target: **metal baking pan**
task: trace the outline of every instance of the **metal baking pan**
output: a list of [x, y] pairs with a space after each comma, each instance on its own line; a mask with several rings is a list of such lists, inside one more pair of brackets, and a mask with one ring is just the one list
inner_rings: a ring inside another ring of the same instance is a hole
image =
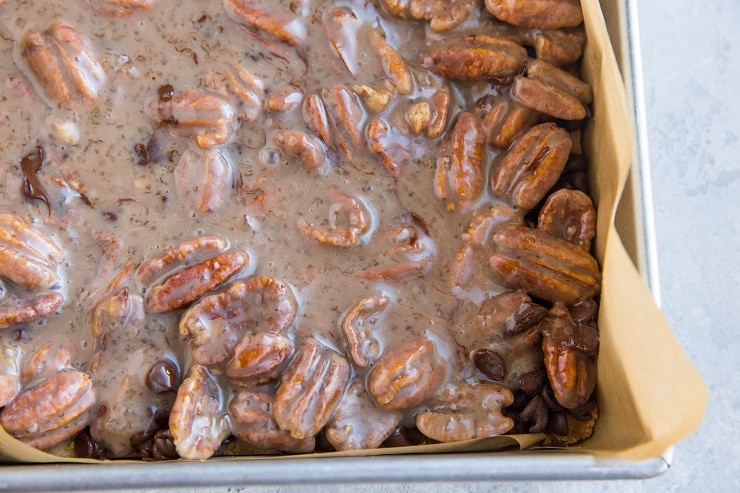
[[[204, 462], [132, 463], [110, 463], [92, 466], [76, 464], [38, 465], [0, 465], [0, 489], [15, 491], [50, 491], [174, 487], [234, 486], [315, 483], [439, 481], [492, 481], [497, 480], [636, 479], [656, 477], [669, 469], [672, 458], [672, 447], [658, 457], [636, 462], [567, 450], [425, 455], [389, 456], [340, 458], [330, 457], [208, 461]], [[648, 153], [637, 12], [637, 0], [601, 0], [610, 34], [627, 90], [635, 129], [636, 149], [631, 174], [620, 205], [620, 216], [631, 222], [630, 234], [621, 235], [630, 256], [648, 284], [656, 300], [660, 302], [652, 204], [652, 196]]]

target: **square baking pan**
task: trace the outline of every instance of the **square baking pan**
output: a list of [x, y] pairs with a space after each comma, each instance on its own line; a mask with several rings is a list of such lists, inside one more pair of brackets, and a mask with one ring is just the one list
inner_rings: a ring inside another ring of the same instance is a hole
[[[71, 464], [31, 465], [2, 465], [0, 471], [0, 489], [16, 491], [67, 490], [160, 487], [191, 487], [236, 485], [240, 486], [274, 484], [372, 482], [532, 480], [599, 479], [632, 479], [653, 477], [665, 472], [670, 466], [672, 451], [670, 447], [663, 454], [646, 460], [634, 461], [582, 452], [577, 449], [520, 451], [363, 457], [330, 457], [312, 456], [296, 458], [241, 460], [213, 460], [201, 462], [173, 462], [151, 463], [113, 462], [96, 465]], [[600, 0], [627, 92], [635, 139], [631, 172], [616, 217], [616, 226], [627, 251], [659, 303], [659, 294], [644, 106], [637, 12], [637, 0]]]

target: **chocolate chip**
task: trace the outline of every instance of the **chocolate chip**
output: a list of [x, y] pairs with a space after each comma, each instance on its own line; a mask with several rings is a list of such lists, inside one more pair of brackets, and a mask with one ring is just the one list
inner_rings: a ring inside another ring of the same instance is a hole
[[505, 335], [510, 336], [518, 334], [540, 323], [548, 315], [548, 310], [538, 304], [529, 302], [526, 302], [521, 304], [513, 314], [505, 321]]
[[154, 435], [151, 450], [153, 460], [170, 460], [177, 459], [179, 456], [176, 449], [173, 438], [169, 430], [161, 430]]
[[594, 414], [597, 409], [597, 405], [595, 401], [591, 400], [582, 405], [572, 409], [569, 409], [568, 412], [570, 414], [575, 418], [580, 421], [587, 421], [592, 419]]
[[472, 359], [476, 367], [483, 373], [494, 381], [502, 381], [505, 379], [507, 372], [505, 363], [502, 357], [497, 353], [489, 349], [480, 349], [473, 352]]
[[563, 411], [558, 411], [556, 412], [551, 412], [549, 415], [549, 419], [546, 427], [546, 431], [553, 434], [561, 436], [567, 436], [569, 431], [568, 423], [566, 413]]
[[518, 381], [520, 387], [523, 392], [529, 396], [533, 396], [539, 393], [546, 379], [546, 373], [544, 369], [539, 369], [527, 373], [521, 376]]
[[600, 338], [598, 330], [591, 326], [583, 325], [579, 325], [574, 328], [570, 337], [565, 343], [566, 347], [576, 350], [588, 355], [595, 355], [598, 353]]
[[597, 312], [597, 304], [595, 300], [591, 299], [587, 299], [574, 304], [570, 309], [571, 317], [576, 324], [581, 325], [587, 325], [595, 319]]
[[154, 364], [148, 373], [146, 379], [146, 385], [153, 391], [158, 394], [177, 391], [178, 375], [178, 369], [176, 365], [169, 360], [161, 360]]
[[174, 88], [171, 84], [166, 84], [158, 87], [158, 97], [160, 102], [166, 102], [171, 100], [175, 93]]
[[547, 406], [549, 410], [556, 411], [560, 411], [564, 408], [559, 404], [554, 396], [553, 391], [548, 381], [547, 385], [543, 385], [541, 390], [540, 395]]
[[535, 396], [519, 414], [516, 420], [523, 423], [531, 423], [531, 424], [528, 430], [531, 433], [540, 433], [544, 431], [548, 421], [548, 410], [546, 404], [540, 396]]
[[106, 452], [104, 448], [94, 441], [87, 428], [77, 434], [74, 441], [74, 447], [76, 456], [80, 458], [91, 458], [101, 460], [106, 459]]
[[424, 435], [420, 433], [418, 429], [414, 428], [408, 428], [404, 426], [398, 426], [388, 438], [382, 444], [386, 447], [401, 447], [418, 445], [424, 443], [425, 439]]

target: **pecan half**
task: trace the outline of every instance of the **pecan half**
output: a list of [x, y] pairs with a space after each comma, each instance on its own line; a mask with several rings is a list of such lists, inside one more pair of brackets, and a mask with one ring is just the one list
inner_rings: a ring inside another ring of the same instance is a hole
[[426, 128], [426, 135], [430, 138], [438, 138], [443, 132], [447, 122], [447, 118], [450, 104], [450, 91], [448, 85], [442, 85], [434, 92], [430, 98], [430, 102], [434, 111], [434, 115]]
[[561, 302], [571, 305], [583, 299], [591, 297], [600, 290], [601, 276], [597, 262], [588, 252], [578, 246], [542, 231], [520, 226], [510, 226], [494, 234], [495, 253], [490, 257], [490, 264], [495, 275], [511, 288], [524, 290], [534, 296], [553, 302]]
[[73, 435], [87, 424], [89, 418], [88, 411], [95, 402], [95, 398], [90, 378], [86, 373], [75, 370], [63, 370], [19, 394], [0, 414], [0, 422], [6, 431], [20, 440], [38, 448], [47, 448]]
[[376, 406], [371, 396], [366, 392], [365, 387], [361, 379], [356, 379], [349, 387], [345, 393], [334, 415], [325, 428], [326, 438], [337, 451], [377, 448], [392, 434], [400, 422], [402, 417], [401, 412], [393, 412], [380, 409]]
[[57, 267], [65, 258], [64, 252], [61, 248], [52, 238], [36, 227], [14, 215], [0, 212], [0, 278], [5, 278], [22, 287], [37, 291], [49, 288], [58, 282]]
[[380, 355], [382, 351], [382, 345], [378, 337], [390, 300], [388, 296], [382, 294], [368, 297], [361, 300], [348, 311], [340, 323], [340, 327], [346, 341], [349, 353], [354, 363], [359, 367], [363, 368], [374, 362]]
[[207, 151], [201, 157], [194, 150], [188, 150], [183, 155], [174, 171], [175, 184], [177, 193], [188, 212], [212, 212], [221, 208], [227, 202], [232, 181], [232, 168], [226, 159], [219, 151]]
[[132, 339], [138, 336], [140, 330], [144, 325], [144, 304], [141, 296], [132, 293], [125, 287], [99, 302], [94, 311], [92, 319], [92, 333], [96, 341], [96, 349], [100, 351], [105, 350], [109, 338], [116, 333], [121, 333], [128, 338]]
[[350, 364], [345, 358], [313, 339], [308, 339], [302, 343], [289, 367], [283, 374], [277, 392], [273, 408], [276, 420], [281, 429], [289, 431], [294, 438], [304, 439], [315, 435], [331, 418], [345, 390], [351, 371]]
[[288, 84], [278, 88], [270, 94], [266, 101], [266, 108], [271, 111], [282, 112], [287, 112], [296, 108], [302, 104], [303, 98], [303, 93], [300, 88], [292, 84]]
[[333, 186], [328, 192], [333, 200], [328, 218], [318, 225], [308, 223], [304, 218], [299, 219], [297, 226], [300, 232], [305, 236], [321, 244], [345, 248], [351, 247], [359, 243], [363, 235], [370, 229], [371, 223], [370, 213], [360, 199], [347, 195]]
[[576, 26], [583, 22], [583, 16], [579, 0], [486, 0], [485, 4], [488, 11], [500, 20], [518, 26], [531, 27], [545, 30]]
[[506, 38], [499, 38], [487, 37], [485, 42], [480, 42], [476, 39], [472, 42], [454, 43], [450, 46], [432, 49], [421, 56], [421, 65], [425, 68], [436, 74], [449, 79], [465, 81], [494, 77], [500, 77], [513, 74], [518, 71], [527, 56], [526, 50], [520, 45]]
[[46, 343], [37, 350], [24, 361], [21, 368], [21, 380], [25, 386], [36, 380], [44, 380], [49, 378], [65, 369], [69, 368], [71, 364], [73, 355], [72, 350], [67, 346], [61, 346], [50, 343]]
[[329, 125], [328, 115], [323, 101], [318, 94], [311, 94], [304, 99], [302, 111], [304, 119], [311, 130], [325, 143], [330, 146], [332, 145], [331, 133]]
[[276, 39], [294, 46], [301, 45], [306, 38], [306, 29], [300, 17], [279, 8], [274, 4], [263, 5], [263, 2], [252, 0], [224, 0], [224, 7], [231, 18], [238, 24], [248, 29], [256, 31], [259, 38], [261, 32]]
[[483, 213], [476, 216], [471, 222], [466, 231], [462, 236], [463, 242], [454, 259], [451, 270], [451, 279], [453, 286], [461, 287], [471, 283], [472, 279], [480, 277], [481, 273], [478, 266], [485, 264], [490, 254], [486, 247], [490, 242], [494, 232], [509, 224], [522, 224], [522, 217], [513, 209], [504, 205], [496, 205], [490, 207]]
[[444, 380], [447, 365], [438, 354], [434, 343], [428, 339], [417, 338], [408, 340], [386, 351], [376, 364], [368, 377], [368, 390], [382, 408], [390, 410], [402, 410], [417, 406], [433, 396]]
[[516, 103], [505, 97], [485, 97], [478, 101], [474, 113], [481, 118], [487, 142], [490, 146], [496, 149], [506, 149], [517, 135], [530, 128], [537, 122], [538, 114], [532, 110]]
[[201, 148], [208, 149], [222, 145], [228, 142], [234, 133], [237, 121], [235, 108], [223, 98], [209, 94], [204, 94], [194, 90], [177, 91], [168, 98], [159, 98], [157, 105], [160, 122], [168, 124], [171, 132], [176, 135], [193, 138]]
[[483, 176], [482, 169], [484, 153], [484, 138], [483, 129], [478, 118], [471, 113], [463, 113], [459, 117], [452, 130], [445, 138], [437, 163], [434, 186], [437, 196], [441, 199], [446, 201], [448, 210], [453, 210], [457, 207], [464, 208], [479, 198], [483, 188]]
[[238, 385], [258, 385], [276, 379], [284, 365], [293, 352], [293, 345], [292, 340], [280, 334], [270, 333], [262, 333], [250, 334], [244, 336], [234, 349], [234, 355], [226, 367], [226, 375], [235, 380]]
[[351, 88], [356, 94], [363, 98], [366, 108], [373, 113], [382, 113], [391, 101], [391, 92], [379, 87], [373, 87], [365, 85], [356, 85]]
[[362, 123], [365, 115], [361, 105], [355, 94], [343, 85], [336, 84], [327, 89], [321, 90], [321, 97], [327, 111], [333, 134], [336, 138], [339, 145], [344, 151], [349, 153], [352, 145], [355, 149], [360, 146], [362, 142]]
[[372, 243], [371, 257], [375, 266], [358, 271], [356, 275], [368, 279], [381, 279], [402, 281], [425, 275], [433, 266], [437, 251], [437, 247], [426, 226], [422, 219], [412, 214], [410, 224], [378, 234]]
[[326, 153], [323, 145], [317, 138], [297, 130], [282, 130], [275, 133], [272, 138], [272, 142], [289, 158], [295, 158], [300, 160], [306, 169], [320, 171], [326, 167]]
[[170, 270], [178, 267], [187, 262], [198, 262], [224, 251], [230, 245], [225, 239], [216, 235], [204, 235], [184, 241], [176, 246], [167, 249], [161, 254], [143, 263], [138, 270], [137, 279], [140, 284], [147, 285], [166, 275]]
[[591, 396], [595, 387], [597, 370], [595, 356], [598, 351], [599, 336], [598, 331], [591, 326], [576, 325], [573, 321], [567, 308], [561, 303], [556, 303], [549, 315], [542, 324], [543, 341], [542, 348], [545, 354], [545, 364], [547, 375], [558, 403], [567, 409], [573, 409], [585, 404]]
[[397, 93], [403, 95], [407, 95], [411, 93], [413, 89], [413, 78], [408, 67], [398, 52], [386, 41], [385, 37], [376, 31], [372, 31], [370, 35], [370, 42], [376, 48], [381, 59], [381, 65], [386, 76]]
[[539, 213], [538, 218], [537, 229], [543, 230], [553, 235], [580, 246], [588, 251], [591, 245], [591, 241], [596, 233], [596, 212], [590, 198], [582, 192], [575, 190], [561, 189], [549, 196]]
[[569, 65], [576, 62], [582, 55], [585, 45], [586, 40], [585, 31], [582, 25], [577, 27], [543, 31], [530, 29], [523, 29], [521, 33], [523, 40], [534, 47], [537, 58], [556, 66], [561, 67]]
[[329, 10], [325, 24], [327, 37], [335, 52], [352, 75], [357, 75], [358, 71], [358, 32], [362, 22], [354, 11], [348, 6], [340, 6]]
[[366, 130], [366, 136], [368, 145], [373, 152], [380, 156], [383, 166], [394, 176], [399, 176], [404, 164], [410, 161], [413, 157], [404, 145], [404, 137], [400, 135], [388, 126], [383, 120], [377, 119], [372, 119], [367, 123]]
[[502, 409], [513, 403], [514, 399], [512, 392], [505, 387], [494, 384], [479, 384], [475, 385], [463, 384], [457, 388], [444, 390], [437, 399], [439, 403], [434, 406], [431, 411], [425, 412], [417, 416], [416, 421], [417, 428], [426, 436], [441, 442], [450, 442], [501, 435], [509, 431], [514, 425], [513, 421], [502, 414]]
[[216, 256], [200, 263], [185, 268], [174, 273], [152, 288], [146, 296], [146, 305], [149, 310], [155, 313], [162, 313], [175, 310], [186, 306], [226, 282], [249, 264], [250, 256], [245, 251], [234, 250]]
[[495, 166], [491, 181], [492, 191], [513, 204], [525, 209], [533, 209], [557, 181], [564, 168], [573, 144], [568, 132], [553, 123], [544, 123], [534, 127], [516, 139]]
[[409, 18], [428, 21], [431, 29], [437, 32], [447, 32], [462, 24], [476, 8], [476, 0], [454, 0], [450, 1], [440, 0], [381, 0], [382, 5], [392, 15], [403, 18]]
[[511, 97], [524, 106], [559, 119], [568, 120], [583, 120], [589, 113], [588, 106], [593, 100], [592, 90], [590, 86], [576, 77], [542, 60], [528, 60], [523, 75], [516, 75], [511, 88]]
[[289, 431], [280, 429], [277, 424], [273, 415], [274, 395], [264, 392], [255, 392], [242, 389], [237, 391], [229, 404], [228, 408], [233, 424], [233, 433], [239, 438], [256, 447], [263, 449], [274, 449], [286, 452], [299, 453], [308, 453], [313, 451], [315, 447], [315, 440], [313, 436], [302, 438], [294, 438]]
[[179, 326], [182, 337], [189, 337], [194, 348], [193, 354], [195, 359], [202, 364], [212, 364], [222, 362], [229, 357], [244, 331], [269, 332], [279, 333], [284, 331], [292, 324], [297, 308], [297, 303], [289, 287], [278, 280], [270, 277], [263, 276], [235, 282], [223, 291], [206, 297], [194, 305], [182, 316]]
[[149, 10], [156, 2], [156, 0], [93, 0], [92, 3], [94, 9], [105, 14], [118, 17], [127, 17], [132, 15], [136, 12], [142, 10]]
[[217, 383], [204, 367], [196, 364], [192, 366], [189, 375], [182, 383], [178, 389], [177, 396], [169, 418], [169, 428], [178, 454], [185, 459], [203, 460], [212, 456], [220, 446], [230, 431], [221, 389]]
[[256, 77], [244, 67], [238, 66], [234, 69], [225, 71], [225, 76], [228, 83], [228, 88], [238, 99], [237, 109], [238, 109], [241, 117], [248, 123], [255, 121], [259, 115], [262, 108], [262, 103], [264, 95], [264, 83]]
[[0, 329], [11, 327], [19, 324], [35, 322], [44, 318], [54, 313], [61, 308], [64, 302], [64, 297], [61, 293], [55, 292], [49, 292], [25, 298], [10, 296], [4, 299], [0, 304]]
[[32, 32], [27, 35], [21, 46], [21, 52], [37, 82], [50, 99], [60, 105], [67, 106], [74, 101], [80, 101], [90, 103], [94, 101], [106, 80], [106, 75], [89, 41], [81, 32], [71, 25], [62, 21], [54, 21], [47, 30], [40, 32]]

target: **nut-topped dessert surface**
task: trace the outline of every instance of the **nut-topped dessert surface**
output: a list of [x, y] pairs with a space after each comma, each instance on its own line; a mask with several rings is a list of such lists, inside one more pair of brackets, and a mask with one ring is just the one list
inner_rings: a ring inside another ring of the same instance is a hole
[[597, 216], [587, 188], [587, 165], [580, 153], [579, 129], [590, 113], [592, 89], [576, 77], [585, 39], [579, 1], [424, 1], [232, 0], [204, 2], [94, 0], [19, 2], [0, 3], [0, 304], [0, 423], [10, 435], [36, 448], [94, 458], [192, 459], [262, 450], [284, 453], [370, 448], [482, 438], [508, 433], [545, 433], [554, 444], [585, 439], [599, 413], [593, 399], [599, 338], [597, 317], [601, 272], [590, 251]]

